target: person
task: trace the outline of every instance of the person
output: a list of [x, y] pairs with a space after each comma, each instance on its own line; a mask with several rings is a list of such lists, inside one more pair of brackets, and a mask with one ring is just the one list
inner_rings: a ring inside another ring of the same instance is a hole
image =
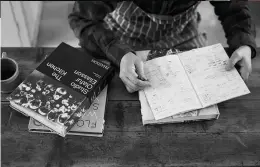
[[[140, 57], [136, 55], [136, 50], [172, 48], [180, 50], [186, 50], [206, 46], [206, 34], [199, 31], [198, 26], [201, 19], [200, 14], [196, 11], [199, 1], [183, 0], [160, 1], [154, 0], [114, 1], [75, 1], [73, 11], [69, 14], [68, 19], [69, 24], [75, 35], [79, 40], [79, 46], [92, 52], [95, 57], [104, 57], [111, 61], [116, 66], [120, 68], [119, 76], [130, 93], [140, 90], [150, 85], [144, 73], [143, 62]], [[240, 66], [240, 73], [243, 79], [247, 80], [252, 70], [251, 59], [256, 56], [255, 29], [250, 13], [247, 1], [237, 0], [219, 2], [209, 1], [214, 7], [214, 11], [221, 23], [227, 39], [227, 43], [232, 54], [227, 65], [227, 70], [232, 69], [236, 65]]]

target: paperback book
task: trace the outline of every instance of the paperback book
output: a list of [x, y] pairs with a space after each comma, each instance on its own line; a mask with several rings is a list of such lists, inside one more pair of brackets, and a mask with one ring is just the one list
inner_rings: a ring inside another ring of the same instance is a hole
[[[82, 111], [83, 115], [67, 134], [68, 135], [76, 135], [87, 136], [102, 137], [103, 135], [104, 127], [105, 123], [105, 119], [104, 119], [107, 101], [107, 85], [94, 101], [88, 109], [87, 106], [82, 105], [77, 109]], [[32, 118], [30, 118], [28, 126], [29, 132], [42, 133], [55, 133], [50, 129]]]
[[10, 101], [10, 105], [18, 111], [34, 119], [43, 124], [59, 135], [65, 137], [68, 131], [76, 124], [83, 114], [78, 108], [80, 108], [82, 104], [85, 108], [89, 108], [92, 103], [113, 77], [114, 73], [114, 70], [112, 66], [105, 64], [96, 59], [86, 52], [83, 52], [64, 43], [61, 43], [46, 59], [42, 61], [38, 67], [6, 98]]

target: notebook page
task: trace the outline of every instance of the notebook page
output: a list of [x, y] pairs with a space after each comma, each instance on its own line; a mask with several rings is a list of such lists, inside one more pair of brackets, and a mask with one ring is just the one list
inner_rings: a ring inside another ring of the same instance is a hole
[[162, 119], [179, 113], [201, 108], [202, 106], [185, 72], [177, 55], [171, 55], [158, 58], [145, 62], [144, 68], [146, 77], [148, 78], [152, 86], [144, 89], [145, 95], [147, 99], [156, 120]]
[[195, 89], [203, 106], [206, 107], [215, 104], [243, 95], [250, 93], [250, 92], [243, 80], [235, 68], [230, 71], [226, 71], [225, 67], [229, 58], [221, 44], [217, 44], [189, 51], [178, 54], [179, 57]]

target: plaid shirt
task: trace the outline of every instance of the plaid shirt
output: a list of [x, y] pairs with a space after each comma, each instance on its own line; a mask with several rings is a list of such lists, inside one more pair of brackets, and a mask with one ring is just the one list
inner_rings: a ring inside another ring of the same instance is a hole
[[[176, 48], [182, 50], [205, 45], [202, 34], [199, 34], [198, 29], [199, 16], [196, 10], [198, 3], [197, 1], [183, 0], [159, 1], [154, 0], [146, 1], [76, 1], [74, 5], [73, 12], [68, 16], [70, 25], [76, 36], [80, 41], [80, 46], [92, 52], [95, 57], [106, 57], [116, 65], [119, 66], [121, 58], [127, 53], [137, 49], [148, 48]], [[252, 57], [256, 56], [255, 32], [255, 28], [250, 16], [247, 2], [243, 1], [234, 1], [230, 2], [209, 2], [214, 6], [216, 15], [218, 15], [225, 32], [227, 38], [227, 42], [232, 51], [243, 45], [249, 45], [252, 49]]]

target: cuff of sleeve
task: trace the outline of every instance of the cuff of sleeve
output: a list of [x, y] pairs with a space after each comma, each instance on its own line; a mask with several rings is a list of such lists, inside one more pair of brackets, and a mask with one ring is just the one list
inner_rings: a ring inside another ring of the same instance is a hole
[[120, 63], [123, 56], [128, 53], [131, 52], [135, 54], [135, 51], [127, 45], [126, 44], [122, 44], [117, 40], [115, 40], [111, 42], [107, 47], [105, 51], [105, 52], [107, 56], [112, 58], [112, 62], [118, 67], [120, 67]]
[[228, 41], [229, 46], [232, 52], [234, 51], [241, 46], [246, 45], [250, 47], [252, 52], [251, 53], [251, 58], [257, 57], [256, 56], [256, 47], [255, 38], [250, 34], [249, 33], [241, 32], [242, 33], [237, 33], [229, 40]]

